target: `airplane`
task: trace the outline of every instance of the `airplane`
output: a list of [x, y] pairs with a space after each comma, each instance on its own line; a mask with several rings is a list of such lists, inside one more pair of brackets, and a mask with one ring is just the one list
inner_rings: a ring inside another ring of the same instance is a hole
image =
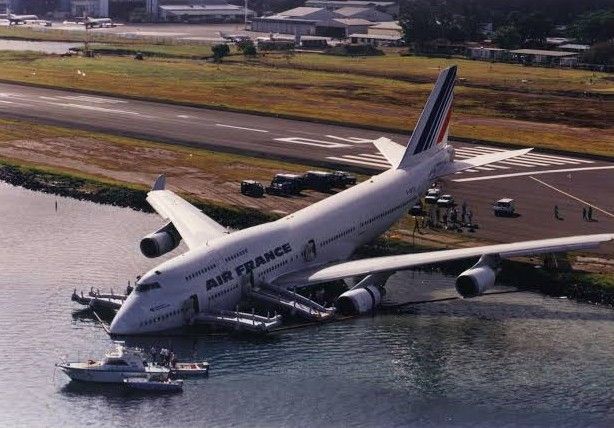
[[251, 39], [248, 35], [234, 34], [227, 34], [223, 32], [219, 32], [219, 36], [223, 39], [231, 42], [238, 43], [239, 43], [251, 40]]
[[29, 21], [38, 21], [39, 19], [37, 15], [15, 15], [11, 13], [8, 13], [7, 16], [8, 22], [9, 20], [9, 25], [13, 25], [26, 24], [28, 20]]
[[[238, 305], [246, 298], [255, 295], [267, 302], [293, 309], [296, 314], [312, 319], [329, 320], [337, 313], [358, 315], [372, 312], [382, 303], [387, 279], [395, 272], [429, 264], [479, 257], [478, 262], [456, 278], [456, 291], [465, 298], [479, 296], [493, 286], [502, 258], [592, 248], [614, 239], [614, 234], [585, 235], [410, 254], [349, 260], [357, 248], [372, 241], [407, 213], [433, 181], [457, 172], [528, 153], [531, 149], [505, 151], [454, 161], [454, 150], [447, 141], [457, 67], [453, 66], [441, 72], [406, 147], [383, 137], [373, 142], [391, 164], [390, 169], [357, 185], [275, 221], [237, 231], [229, 230], [165, 187], [165, 175], [158, 176], [146, 200], [167, 223], [158, 230], [144, 237], [140, 244], [141, 251], [148, 257], [158, 257], [176, 248], [182, 239], [188, 247], [187, 251], [156, 266], [141, 277], [112, 320], [109, 331], [111, 335], [138, 335], [178, 329], [197, 320], [226, 322], [236, 320], [237, 325], [254, 325], [267, 332], [283, 323], [281, 315], [263, 317], [238, 311]], [[326, 307], [296, 293], [296, 289], [340, 280], [355, 285], [338, 297], [333, 307]]]
[[116, 26], [117, 24], [113, 22], [111, 18], [96, 18], [86, 17], [84, 21], [83, 22], [86, 28], [112, 28]]

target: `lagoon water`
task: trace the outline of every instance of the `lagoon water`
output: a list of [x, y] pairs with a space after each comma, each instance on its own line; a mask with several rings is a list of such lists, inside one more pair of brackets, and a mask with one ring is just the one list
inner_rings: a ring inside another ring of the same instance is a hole
[[[77, 308], [69, 299], [74, 288], [123, 288], [127, 281], [155, 264], [139, 254], [138, 239], [161, 224], [155, 215], [32, 192], [0, 183], [0, 367], [0, 426], [132, 426], [136, 427], [215, 426], [614, 426], [614, 310], [524, 292], [492, 295], [466, 301], [456, 300], [416, 305], [401, 312], [282, 332], [268, 337], [204, 336], [131, 340], [130, 345], [170, 345], [181, 358], [207, 359], [212, 365], [210, 378], [186, 381], [184, 394], [168, 396], [132, 396], [114, 387], [88, 387], [70, 382], [52, 365], [62, 356], [83, 359], [101, 356], [111, 342], [97, 323], [72, 316]], [[388, 301], [453, 296], [453, 278], [436, 273], [405, 272], [390, 279]]]

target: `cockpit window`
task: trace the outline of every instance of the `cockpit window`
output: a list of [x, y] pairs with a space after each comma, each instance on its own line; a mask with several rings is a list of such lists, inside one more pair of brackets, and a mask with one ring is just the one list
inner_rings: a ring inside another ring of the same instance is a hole
[[137, 284], [136, 289], [137, 292], [144, 292], [148, 291], [152, 289], [161, 288], [160, 284], [158, 282], [154, 282], [152, 283], [143, 283]]

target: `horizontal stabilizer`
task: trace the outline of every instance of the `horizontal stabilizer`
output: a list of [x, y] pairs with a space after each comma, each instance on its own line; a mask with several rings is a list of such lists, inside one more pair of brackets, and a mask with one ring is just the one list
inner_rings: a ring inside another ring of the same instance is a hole
[[405, 147], [387, 138], [381, 136], [381, 138], [374, 140], [373, 143], [376, 147], [382, 154], [392, 166], [392, 168], [396, 168], [399, 164], [403, 156], [405, 151]]
[[458, 161], [455, 161], [446, 165], [441, 170], [437, 172], [437, 176], [443, 176], [453, 174], [457, 172], [492, 163], [527, 154], [533, 149], [529, 148], [530, 149], [525, 149], [499, 152], [486, 154]]

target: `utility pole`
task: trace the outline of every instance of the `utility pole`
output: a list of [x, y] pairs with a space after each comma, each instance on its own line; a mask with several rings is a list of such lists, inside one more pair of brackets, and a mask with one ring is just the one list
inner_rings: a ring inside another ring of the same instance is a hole
[[244, 0], [244, 30], [247, 30], [247, 16], [248, 0]]

